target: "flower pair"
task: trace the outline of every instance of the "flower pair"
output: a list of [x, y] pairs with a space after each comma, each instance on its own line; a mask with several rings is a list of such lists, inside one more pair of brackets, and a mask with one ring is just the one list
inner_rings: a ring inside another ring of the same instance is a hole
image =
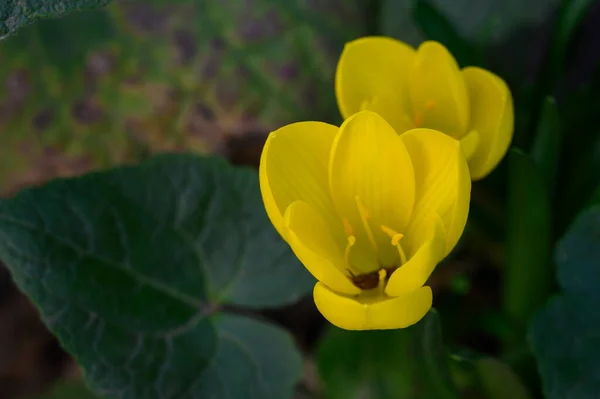
[[492, 73], [475, 68], [459, 71], [452, 56], [438, 43], [426, 42], [416, 51], [400, 42], [385, 38], [364, 38], [348, 44], [341, 56], [336, 77], [336, 92], [341, 112], [346, 119], [340, 127], [318, 122], [301, 122], [288, 125], [270, 134], [262, 153], [259, 173], [262, 196], [269, 219], [304, 265], [318, 281], [312, 292], [318, 309], [330, 322], [342, 328], [354, 330], [402, 328], [414, 324], [424, 316], [432, 305], [432, 291], [425, 284], [436, 265], [454, 248], [464, 229], [468, 214], [472, 178], [482, 177], [496, 165], [505, 153], [512, 134], [512, 103], [506, 85]]
[[413, 128], [423, 127], [437, 130], [460, 141], [469, 164], [471, 177], [474, 181], [483, 178], [493, 170], [504, 156], [512, 139], [513, 127], [513, 106], [510, 91], [502, 79], [488, 71], [477, 67], [467, 67], [460, 70], [456, 61], [442, 44], [431, 41], [424, 42], [417, 50], [397, 40], [383, 37], [367, 37], [349, 43], [345, 46], [339, 61], [336, 74], [336, 95], [342, 116], [346, 118], [361, 110], [367, 109], [376, 112], [386, 119], [399, 134]]

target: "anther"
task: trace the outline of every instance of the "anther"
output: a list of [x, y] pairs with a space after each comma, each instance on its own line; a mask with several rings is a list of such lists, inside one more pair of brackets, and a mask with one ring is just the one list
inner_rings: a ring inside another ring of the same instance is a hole
[[[382, 231], [386, 234], [391, 238], [399, 234], [398, 232], [393, 229], [390, 228], [390, 227], [383, 225], [380, 226], [380, 227]], [[393, 245], [395, 245], [394, 243]]]
[[402, 264], [406, 263], [407, 259], [406, 255], [401, 246], [398, 242], [403, 238], [403, 234], [399, 233], [396, 231], [382, 224], [380, 227], [382, 231], [388, 235], [391, 239], [391, 245], [396, 247], [400, 257]]
[[355, 245], [356, 240], [355, 236], [351, 235], [347, 237], [347, 244], [344, 252], [344, 256], [345, 264], [349, 266], [350, 266], [350, 261], [349, 259], [351, 247]]
[[343, 219], [343, 225], [345, 233], [348, 236], [352, 236], [354, 233], [352, 227], [348, 221], [347, 219]]
[[[414, 123], [416, 127], [420, 127], [423, 125], [424, 121], [424, 112], [422, 111], [417, 111], [415, 114], [414, 119]], [[424, 109], [425, 111], [429, 111], [434, 108], [436, 104], [434, 100], [428, 100], [424, 105]]]
[[423, 113], [419, 111], [419, 112], [415, 112], [414, 123], [416, 127], [420, 127], [422, 126], [424, 121], [424, 117]]
[[403, 234], [398, 233], [394, 235], [391, 240], [392, 245], [396, 246], [403, 237]]

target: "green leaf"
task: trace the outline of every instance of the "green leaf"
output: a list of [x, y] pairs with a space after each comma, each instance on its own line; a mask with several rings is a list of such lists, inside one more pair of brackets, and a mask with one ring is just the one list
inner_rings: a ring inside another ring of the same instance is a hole
[[292, 303], [311, 289], [313, 281], [269, 223], [260, 196], [256, 173], [249, 169], [237, 169], [217, 157], [203, 158], [191, 155], [167, 155], [156, 157], [136, 167], [125, 167], [72, 179], [53, 181], [43, 187], [25, 190], [14, 198], [0, 202], [0, 258], [7, 264], [17, 284], [40, 308], [43, 319], [82, 366], [91, 387], [99, 394], [120, 399], [189, 399], [217, 397], [279, 398], [288, 398], [301, 373], [301, 360], [290, 337], [278, 328], [223, 310], [235, 306], [258, 308]]
[[545, 399], [596, 399], [600, 390], [600, 381], [597, 376], [600, 371], [599, 353], [600, 317], [598, 310], [599, 303], [590, 303], [587, 299], [569, 295], [555, 297], [550, 300], [547, 306], [538, 314], [531, 327], [529, 336], [530, 344], [538, 363], [538, 370], [542, 378]]
[[53, 387], [49, 393], [36, 397], [36, 399], [101, 399], [91, 392], [84, 382], [80, 380], [75, 381], [71, 381], [61, 382], [57, 384]]
[[600, 268], [597, 267], [600, 260], [600, 205], [596, 205], [579, 215], [566, 234], [557, 245], [555, 255], [557, 270], [557, 277], [560, 285], [564, 292], [588, 298], [600, 302], [600, 293], [597, 289], [600, 285]]
[[13, 33], [21, 27], [42, 18], [54, 18], [61, 17], [73, 11], [77, 11], [105, 6], [112, 0], [3, 0], [0, 6], [0, 40]]
[[529, 343], [537, 360], [546, 398], [553, 399], [575, 398], [579, 399], [596, 398], [600, 389], [600, 316], [598, 310], [600, 303], [600, 295], [597, 288], [600, 283], [600, 270], [598, 266], [600, 259], [600, 205], [596, 205], [581, 213], [558, 244], [555, 252], [558, 280], [564, 293], [553, 298], [534, 320], [529, 331]]
[[411, 398], [418, 399], [422, 398], [457, 399], [457, 393], [448, 368], [448, 359], [443, 345], [439, 317], [433, 309], [418, 324], [402, 330], [348, 331], [332, 327], [320, 343], [316, 356], [319, 373], [324, 385], [326, 397], [330, 399], [344, 399], [365, 398], [382, 399]]
[[532, 399], [532, 397], [514, 371], [506, 364], [492, 357], [484, 357], [474, 361], [475, 370], [479, 378], [483, 391], [488, 399]]
[[544, 102], [532, 150], [531, 155], [538, 165], [540, 172], [542, 172], [546, 180], [548, 189], [553, 190], [555, 181], [557, 174], [561, 145], [561, 131], [559, 115], [555, 100], [551, 97], [547, 97]]
[[508, 155], [509, 171], [508, 218], [507, 237], [507, 262], [504, 278], [504, 288], [503, 299], [505, 312], [512, 320], [522, 326], [526, 325], [531, 317], [546, 301], [551, 291], [553, 281], [552, 274], [551, 253], [552, 249], [551, 214], [550, 200], [547, 187], [538, 166], [532, 157], [518, 150], [511, 150]]

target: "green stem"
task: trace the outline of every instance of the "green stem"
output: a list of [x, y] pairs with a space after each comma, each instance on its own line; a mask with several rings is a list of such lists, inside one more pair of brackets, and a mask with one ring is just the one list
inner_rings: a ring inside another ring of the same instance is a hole
[[[503, 310], [520, 332], [524, 330], [531, 317], [546, 301], [553, 288], [552, 247], [552, 216], [548, 191], [546, 182], [532, 157], [518, 150], [512, 150], [509, 155], [510, 180], [508, 202], [507, 260], [504, 274], [503, 295]], [[521, 337], [521, 333], [514, 335]]]

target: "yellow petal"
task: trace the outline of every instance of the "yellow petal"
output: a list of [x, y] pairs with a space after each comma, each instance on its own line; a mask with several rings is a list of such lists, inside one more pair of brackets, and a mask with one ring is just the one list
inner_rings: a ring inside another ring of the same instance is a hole
[[506, 153], [512, 139], [514, 127], [514, 118], [512, 97], [508, 87], [504, 81], [494, 74], [483, 69], [475, 67], [468, 67], [461, 71], [467, 86], [471, 109], [471, 124], [470, 128], [477, 131], [479, 135], [479, 146], [469, 160], [470, 173], [474, 181], [484, 177], [494, 169]]
[[430, 287], [424, 287], [397, 297], [383, 297], [376, 301], [361, 302], [361, 297], [351, 298], [340, 295], [328, 289], [325, 285], [318, 283], [314, 286], [313, 294], [316, 306], [324, 317], [334, 325], [340, 328], [348, 330], [368, 330], [404, 328], [416, 323], [424, 317], [432, 305], [432, 293]]
[[261, 157], [259, 169], [260, 188], [267, 213], [271, 221], [279, 233], [283, 236], [282, 225], [284, 212], [291, 203], [297, 200], [304, 201], [314, 208], [328, 220], [333, 225], [338, 222], [330, 197], [327, 177], [329, 156], [333, 140], [338, 131], [338, 127], [320, 122], [300, 122], [285, 126], [271, 133], [266, 141]]
[[461, 138], [467, 131], [469, 120], [469, 99], [463, 77], [454, 58], [442, 44], [431, 41], [426, 41], [418, 48], [416, 57], [410, 77], [409, 91], [412, 109], [417, 127], [424, 127], [438, 130], [455, 138]]
[[359, 294], [361, 290], [353, 284], [350, 280], [342, 271], [344, 267], [343, 241], [344, 237], [335, 237], [323, 216], [319, 214], [305, 202], [295, 201], [287, 208], [284, 218], [285, 233], [290, 246], [298, 258], [315, 278], [330, 288], [339, 292], [351, 295]]
[[[373, 234], [376, 242], [381, 242], [382, 247], [395, 254], [395, 248], [389, 244], [389, 238], [378, 227], [383, 224], [399, 232], [407, 225], [412, 211], [415, 195], [413, 167], [409, 155], [400, 138], [388, 123], [379, 115], [370, 111], [362, 111], [352, 116], [343, 123], [332, 145], [329, 170], [329, 180], [332, 199], [340, 216], [348, 221], [357, 238], [356, 249], [360, 250], [360, 245], [372, 243]], [[376, 266], [362, 267], [356, 264], [356, 267], [365, 271], [378, 269], [377, 259], [372, 259]], [[371, 225], [372, 234], [364, 227], [367, 223]]]
[[468, 163], [468, 161], [474, 154], [479, 146], [479, 133], [475, 130], [470, 130], [465, 136], [460, 139], [461, 147]]
[[413, 291], [424, 285], [438, 263], [443, 258], [446, 244], [445, 239], [446, 232], [441, 218], [435, 214], [422, 221], [432, 228], [429, 237], [410, 259], [403, 265], [394, 271], [389, 280], [385, 289], [385, 293], [390, 296], [399, 296], [404, 295]]
[[342, 116], [346, 119], [355, 113], [365, 109], [375, 111], [385, 118], [399, 133], [414, 127], [412, 118], [408, 113], [407, 77], [411, 69], [415, 56], [415, 50], [407, 44], [388, 37], [365, 37], [346, 44], [339, 60], [336, 71], [335, 86], [338, 105]]
[[471, 182], [467, 164], [459, 142], [437, 131], [429, 129], [413, 129], [400, 136], [406, 147], [413, 162], [416, 190], [415, 205], [410, 225], [406, 232], [402, 245], [406, 245], [408, 256], [412, 256], [423, 243], [421, 236], [426, 238], [432, 226], [424, 222], [427, 216], [436, 213], [441, 217], [447, 234], [445, 256], [452, 250], [458, 241], [465, 227], [469, 209]]

